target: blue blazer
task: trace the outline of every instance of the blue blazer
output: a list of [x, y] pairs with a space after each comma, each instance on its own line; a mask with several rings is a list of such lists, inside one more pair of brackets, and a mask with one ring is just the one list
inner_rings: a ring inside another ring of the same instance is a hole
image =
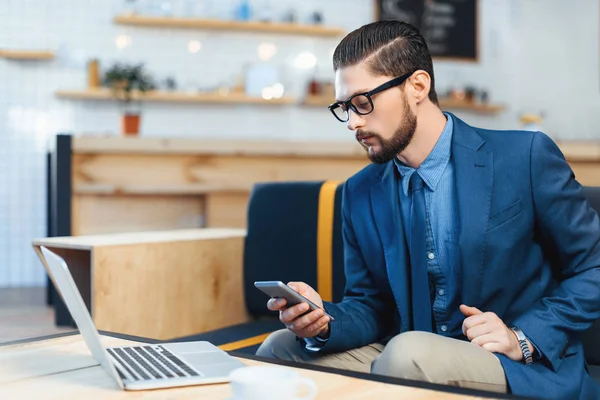
[[[559, 149], [550, 138], [540, 132], [484, 130], [472, 127], [452, 115], [454, 122], [452, 148], [460, 226], [459, 246], [462, 277], [461, 303], [496, 313], [505, 323], [519, 326], [544, 356], [529, 367], [498, 354], [512, 393], [532, 397], [562, 399], [600, 399], [600, 388], [588, 375], [579, 334], [600, 317], [600, 220], [581, 193], [581, 187]], [[330, 326], [330, 338], [322, 351], [335, 352], [363, 346], [410, 329], [411, 309], [409, 270], [397, 194], [397, 171], [392, 162], [380, 165], [372, 164], [348, 179], [344, 186], [342, 212], [346, 278], [345, 296], [341, 303], [326, 303], [324, 308], [337, 319]]]

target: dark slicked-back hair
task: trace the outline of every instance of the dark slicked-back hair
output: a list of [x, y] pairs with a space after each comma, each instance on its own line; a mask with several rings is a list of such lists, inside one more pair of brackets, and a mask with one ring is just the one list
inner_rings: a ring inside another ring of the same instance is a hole
[[333, 57], [333, 66], [335, 71], [341, 68], [355, 65], [365, 60], [374, 74], [395, 77], [418, 70], [424, 70], [430, 75], [431, 85], [428, 97], [434, 104], [438, 104], [437, 94], [435, 90], [433, 66], [428, 47], [423, 37], [415, 27], [409, 23], [392, 20], [387, 20], [370, 23], [348, 34], [339, 44], [335, 50]]

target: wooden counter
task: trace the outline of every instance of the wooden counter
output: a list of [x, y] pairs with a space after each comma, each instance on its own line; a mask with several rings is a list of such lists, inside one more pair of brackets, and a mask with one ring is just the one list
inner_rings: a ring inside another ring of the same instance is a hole
[[[213, 399], [231, 399], [231, 388], [229, 384], [216, 384], [167, 389], [140, 391], [125, 391], [120, 389], [116, 383], [92, 356], [80, 335], [67, 335], [67, 336], [5, 346], [0, 347], [0, 397], [4, 399]], [[494, 398], [509, 398], [505, 395], [496, 395], [452, 387], [453, 392], [446, 392], [447, 388], [440, 385], [430, 385], [390, 378], [379, 377], [368, 374], [352, 374], [345, 375], [345, 371], [330, 369], [313, 370], [302, 368], [302, 364], [279, 366], [279, 368], [292, 368], [302, 376], [313, 380], [319, 388], [315, 399], [370, 399], [374, 398], [389, 399], [405, 398], [427, 400], [431, 399], [442, 400]], [[138, 342], [102, 335], [101, 340], [104, 346], [111, 347], [140, 344]], [[262, 361], [244, 358], [238, 358], [247, 366], [272, 364]]]
[[70, 231], [62, 235], [74, 235], [115, 232], [206, 227], [231, 227], [244, 228], [246, 224], [246, 210], [249, 193], [254, 184], [261, 181], [344, 180], [368, 164], [361, 146], [355, 143], [329, 145], [325, 144], [280, 142], [220, 142], [186, 139], [62, 137], [70, 141], [68, 152], [70, 160]]
[[64, 258], [98, 329], [124, 334], [163, 340], [205, 332], [249, 321], [243, 295], [243, 250], [245, 229], [195, 229], [174, 231], [130, 233], [37, 239], [32, 243], [41, 261], [45, 262], [38, 247], [44, 246]]
[[[69, 159], [70, 177], [69, 188], [71, 193], [69, 209], [70, 223], [68, 235], [183, 228], [210, 227], [245, 227], [246, 207], [250, 190], [255, 183], [263, 181], [344, 180], [368, 164], [362, 148], [352, 141], [335, 143], [232, 141], [207, 141], [191, 139], [135, 138], [111, 137], [78, 137], [64, 136], [61, 141], [68, 142], [67, 150]], [[581, 183], [585, 185], [600, 185], [600, 142], [564, 142], [559, 144]]]
[[[54, 235], [66, 236], [101, 233], [208, 227], [224, 227], [245, 228], [248, 197], [254, 183], [267, 181], [344, 180], [369, 164], [362, 147], [351, 139], [336, 143], [274, 141], [270, 142], [250, 141], [222, 141], [191, 139], [140, 138], [71, 136], [59, 135], [54, 156], [51, 192], [55, 195], [50, 214], [53, 218]], [[561, 142], [560, 146], [581, 184], [600, 186], [600, 142]]]
[[577, 180], [584, 186], [600, 186], [600, 141], [576, 141], [564, 142], [557, 142], [557, 143], [574, 172]]

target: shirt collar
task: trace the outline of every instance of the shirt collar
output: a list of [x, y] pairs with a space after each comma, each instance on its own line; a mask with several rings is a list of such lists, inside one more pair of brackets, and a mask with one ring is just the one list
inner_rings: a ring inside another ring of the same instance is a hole
[[394, 162], [402, 177], [402, 189], [405, 195], [408, 195], [408, 189], [410, 178], [413, 172], [417, 172], [430, 190], [434, 192], [450, 159], [453, 130], [453, 121], [451, 115], [444, 113], [447, 119], [447, 121], [439, 138], [433, 149], [417, 170], [400, 162], [397, 157], [394, 157]]

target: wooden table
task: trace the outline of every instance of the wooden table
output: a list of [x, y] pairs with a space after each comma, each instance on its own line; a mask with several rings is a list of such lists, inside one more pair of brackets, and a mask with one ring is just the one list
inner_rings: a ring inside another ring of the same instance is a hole
[[43, 245], [64, 258], [98, 329], [113, 332], [162, 340], [192, 335], [246, 322], [249, 320], [243, 296], [243, 250], [245, 234], [245, 229], [219, 229], [215, 228], [97, 235], [35, 239], [32, 245], [44, 263], [39, 247]]
[[[231, 395], [230, 385], [221, 384], [139, 392], [129, 392], [121, 390], [116, 383], [93, 358], [79, 334], [71, 335], [67, 334], [59, 337], [45, 338], [30, 342], [0, 346], [0, 399], [7, 399], [180, 399], [229, 399]], [[365, 374], [349, 373], [339, 370], [321, 368], [317, 369], [296, 368], [302, 376], [313, 379], [318, 387], [317, 399], [426, 399], [442, 400], [488, 398], [486, 393], [452, 388], [455, 393], [442, 391], [444, 387], [437, 385], [418, 384], [423, 388], [406, 385], [411, 382]], [[144, 339], [140, 338], [136, 342], [102, 334], [102, 340], [105, 346], [117, 346], [138, 343]], [[245, 358], [239, 358], [247, 365], [265, 364], [264, 362]], [[494, 398], [507, 398], [507, 396], [495, 396]], [[283, 367], [291, 368], [291, 364]]]

